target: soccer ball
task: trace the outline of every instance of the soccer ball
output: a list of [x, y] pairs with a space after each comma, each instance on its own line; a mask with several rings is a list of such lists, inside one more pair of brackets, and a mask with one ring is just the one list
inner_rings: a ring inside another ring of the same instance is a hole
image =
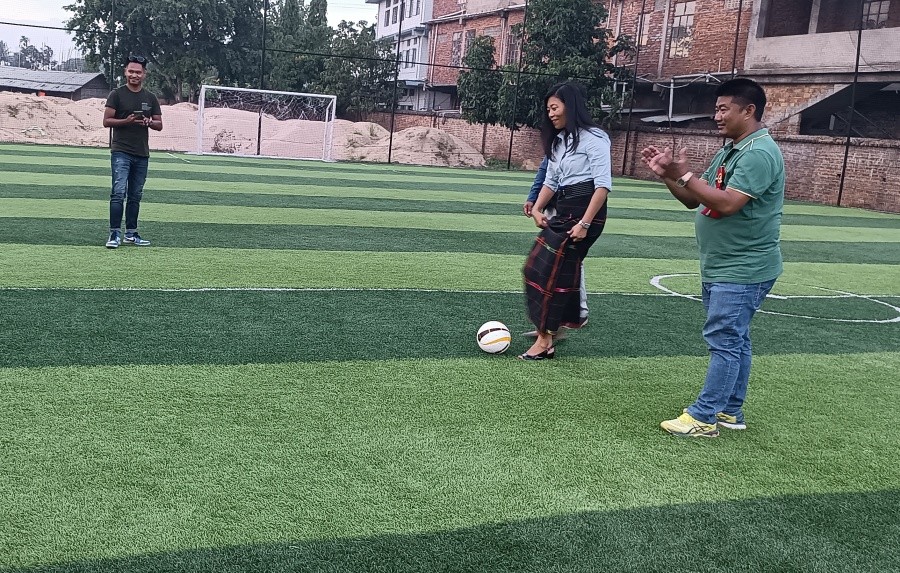
[[510, 345], [511, 337], [509, 329], [502, 323], [498, 321], [488, 321], [481, 326], [478, 330], [476, 340], [480, 349], [488, 353], [495, 354], [502, 353], [508, 349]]

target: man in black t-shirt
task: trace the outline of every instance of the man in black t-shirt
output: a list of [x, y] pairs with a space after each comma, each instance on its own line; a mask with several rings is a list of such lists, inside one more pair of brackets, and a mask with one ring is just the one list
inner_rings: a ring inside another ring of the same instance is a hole
[[156, 96], [143, 88], [147, 59], [140, 56], [130, 56], [124, 70], [126, 84], [109, 93], [102, 125], [112, 130], [111, 145], [112, 189], [110, 197], [110, 218], [109, 237], [105, 247], [115, 249], [122, 243], [121, 227], [123, 212], [125, 217], [124, 243], [147, 247], [151, 242], [140, 237], [137, 228], [141, 197], [146, 178], [149, 158], [149, 129], [162, 131], [161, 109]]

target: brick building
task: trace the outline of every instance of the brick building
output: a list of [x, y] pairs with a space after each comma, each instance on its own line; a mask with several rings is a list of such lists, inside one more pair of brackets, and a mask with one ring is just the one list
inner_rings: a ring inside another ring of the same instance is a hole
[[494, 38], [495, 53], [498, 66], [517, 62], [521, 45], [521, 37], [517, 35], [515, 25], [523, 22], [525, 5], [521, 0], [433, 0], [433, 18], [429, 22], [429, 69], [427, 79], [428, 89], [445, 94], [447, 98], [445, 107], [435, 109], [458, 109], [457, 78], [467, 50], [477, 36], [489, 36]]
[[[639, 48], [634, 56], [618, 63], [633, 65], [638, 78], [635, 89], [635, 107], [653, 115], [641, 118], [644, 123], [663, 122], [695, 127], [711, 127], [701, 115], [712, 112], [715, 86], [734, 73], [754, 78], [765, 86], [770, 100], [765, 120], [776, 133], [801, 135], [835, 135], [846, 133], [856, 58], [856, 38], [860, 23], [860, 4], [846, 0], [611, 0], [609, 28], [634, 37]], [[900, 105], [895, 84], [900, 80], [900, 1], [862, 1], [864, 14], [853, 135], [876, 138], [900, 138], [896, 111]]]

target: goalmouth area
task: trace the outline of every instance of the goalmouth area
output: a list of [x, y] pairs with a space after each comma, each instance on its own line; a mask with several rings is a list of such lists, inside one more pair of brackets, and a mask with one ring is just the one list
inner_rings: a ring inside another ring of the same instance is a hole
[[[753, 325], [754, 365], [746, 410], [748, 429], [700, 442], [666, 436], [657, 424], [677, 414], [697, 395], [707, 364], [692, 217], [660, 184], [616, 178], [606, 227], [586, 263], [591, 323], [559, 343], [556, 360], [530, 364], [513, 358], [528, 347], [521, 269], [537, 230], [521, 212], [531, 173], [179, 154], [153, 151], [141, 212], [141, 232], [154, 245], [105, 250], [109, 178], [108, 149], [0, 144], [0, 443], [4, 455], [0, 470], [0, 572], [189, 571], [543, 572], [558, 571], [744, 571], [877, 572], [895, 570], [900, 558], [900, 426], [896, 425], [900, 364], [900, 216], [789, 201], [783, 220], [785, 271]], [[502, 320], [513, 332], [513, 345], [505, 355], [485, 355], [475, 344], [475, 329], [488, 320]]]

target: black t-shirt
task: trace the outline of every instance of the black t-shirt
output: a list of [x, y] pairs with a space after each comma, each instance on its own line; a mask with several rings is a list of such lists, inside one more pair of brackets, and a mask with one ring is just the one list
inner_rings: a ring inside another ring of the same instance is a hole
[[[115, 119], [124, 119], [137, 112], [141, 112], [146, 118], [161, 114], [161, 108], [155, 95], [143, 88], [138, 92], [133, 92], [126, 86], [122, 86], [110, 92], [106, 102], [106, 106], [115, 110]], [[148, 127], [135, 124], [112, 128], [111, 150], [125, 152], [136, 156], [149, 157], [149, 146]]]

